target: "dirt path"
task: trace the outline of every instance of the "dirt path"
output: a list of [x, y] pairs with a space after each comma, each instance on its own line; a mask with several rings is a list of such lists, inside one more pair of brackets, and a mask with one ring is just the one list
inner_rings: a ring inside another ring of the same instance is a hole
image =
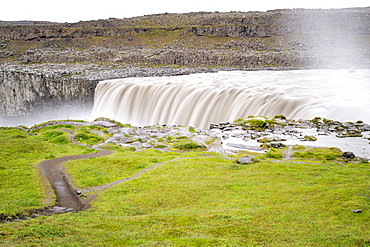
[[180, 157], [182, 158], [177, 158], [167, 161], [157, 163], [150, 167], [146, 168], [134, 175], [130, 177], [126, 178], [116, 181], [106, 184], [94, 187], [89, 188], [82, 191], [84, 193], [88, 193], [94, 191], [100, 191], [115, 185], [134, 179], [140, 176], [146, 172], [164, 163], [171, 162], [176, 160], [192, 158], [194, 157]]
[[[75, 188], [71, 185], [69, 181], [68, 176], [65, 172], [62, 164], [70, 160], [87, 159], [94, 157], [99, 157], [111, 154], [113, 151], [102, 150], [96, 153], [78, 155], [66, 156], [58, 158], [43, 161], [39, 164], [39, 168], [45, 176], [49, 182], [54, 191], [57, 198], [57, 207], [53, 207], [55, 211], [60, 212], [79, 211], [87, 209], [90, 205], [89, 206], [89, 202], [94, 199], [97, 195], [90, 195], [86, 198], [81, 198]], [[134, 179], [138, 177], [148, 171], [164, 163], [165, 163], [181, 159], [191, 158], [193, 157], [183, 157], [177, 158], [168, 161], [162, 162], [157, 163], [150, 167], [144, 169], [133, 176], [116, 181], [106, 184], [90, 188], [88, 188], [80, 193], [87, 193], [95, 191], [101, 191], [112, 186]]]
[[86, 200], [79, 197], [75, 190], [70, 184], [66, 175], [64, 171], [63, 163], [70, 160], [87, 159], [93, 157], [99, 157], [111, 154], [114, 152], [105, 150], [95, 153], [78, 155], [66, 156], [58, 158], [43, 161], [39, 165], [39, 169], [45, 176], [49, 182], [53, 189], [56, 195], [57, 199], [57, 206], [70, 209], [69, 211], [77, 211], [85, 209], [89, 206], [88, 204], [89, 200]]
[[285, 153], [284, 154], [284, 160], [287, 160], [292, 159], [293, 152], [293, 148], [292, 146], [288, 146], [288, 147]]

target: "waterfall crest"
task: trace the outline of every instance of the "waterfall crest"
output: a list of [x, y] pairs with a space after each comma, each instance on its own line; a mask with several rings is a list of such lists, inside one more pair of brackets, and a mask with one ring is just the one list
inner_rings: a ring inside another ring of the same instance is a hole
[[[270, 71], [242, 72], [222, 72], [211, 74], [200, 74], [170, 77], [132, 78], [109, 80], [100, 82], [96, 88], [94, 106], [92, 116], [97, 117], [103, 116], [134, 125], [169, 124], [176, 124], [194, 126], [207, 129], [212, 122], [231, 121], [250, 115], [272, 117], [277, 114], [282, 114], [292, 119], [305, 118], [312, 118], [318, 116], [329, 117], [331, 108], [338, 112], [338, 110], [345, 99], [338, 93], [339, 88], [332, 88], [332, 79], [327, 78], [328, 74], [318, 71], [302, 71], [276, 72]], [[340, 87], [339, 82], [334, 80], [335, 85]], [[348, 71], [344, 71], [345, 75], [348, 76]], [[342, 77], [337, 75], [337, 79]]]

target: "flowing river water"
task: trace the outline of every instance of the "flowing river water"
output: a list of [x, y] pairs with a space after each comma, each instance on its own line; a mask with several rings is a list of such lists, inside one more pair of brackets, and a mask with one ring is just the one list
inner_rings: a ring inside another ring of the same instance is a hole
[[215, 123], [234, 120], [251, 115], [271, 117], [280, 114], [292, 119], [311, 119], [315, 117], [322, 117], [334, 120], [345, 121], [354, 121], [361, 120], [370, 124], [370, 69], [352, 70], [333, 70], [303, 70], [281, 71], [236, 71], [187, 75], [166, 77], [129, 78], [101, 81], [96, 88], [94, 107], [92, 113], [93, 118], [103, 116], [134, 125], [169, 124], [189, 125], [207, 129], [210, 123]]

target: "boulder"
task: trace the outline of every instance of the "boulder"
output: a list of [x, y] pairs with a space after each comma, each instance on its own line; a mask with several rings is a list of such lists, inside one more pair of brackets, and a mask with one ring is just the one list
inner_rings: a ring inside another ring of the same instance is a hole
[[354, 153], [352, 152], [347, 151], [343, 153], [343, 156], [346, 158], [352, 159], [356, 157]]
[[280, 149], [285, 147], [285, 144], [277, 142], [271, 142], [270, 145], [270, 147]]
[[241, 165], [246, 164], [250, 164], [254, 162], [253, 160], [253, 156], [245, 156], [240, 158], [237, 160], [238, 165], [239, 164], [243, 164]]

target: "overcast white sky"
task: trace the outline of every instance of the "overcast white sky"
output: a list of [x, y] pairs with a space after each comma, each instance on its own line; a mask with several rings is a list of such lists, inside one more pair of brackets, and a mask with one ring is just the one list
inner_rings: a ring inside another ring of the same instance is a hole
[[44, 21], [67, 22], [77, 22], [81, 20], [89, 20], [106, 19], [111, 17], [120, 18], [162, 13], [182, 13], [204, 11], [217, 11], [221, 12], [236, 11], [263, 11], [275, 9], [308, 8], [335, 8], [358, 7], [366, 7], [370, 6], [369, 0], [353, 0], [349, 1], [337, 0], [268, 0], [270, 1], [256, 0], [251, 1], [245, 0], [216, 0], [211, 1], [193, 0], [178, 1], [170, 0], [133, 0], [129, 1], [119, 0], [104, 0], [100, 1], [92, 0], [65, 0], [61, 1], [39, 0], [2, 0], [1, 4], [0, 19], [4, 21], [25, 20]]

